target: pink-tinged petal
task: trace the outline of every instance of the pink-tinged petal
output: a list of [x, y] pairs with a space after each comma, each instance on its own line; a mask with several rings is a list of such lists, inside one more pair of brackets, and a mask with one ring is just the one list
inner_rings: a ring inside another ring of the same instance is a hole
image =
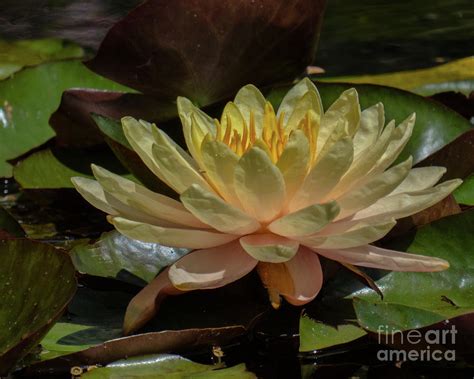
[[359, 266], [383, 269], [392, 271], [433, 272], [442, 271], [449, 268], [449, 262], [439, 258], [407, 253], [386, 249], [380, 248], [370, 245], [366, 245], [348, 249], [339, 249], [327, 250], [318, 248], [314, 249], [317, 253], [330, 259]]
[[109, 217], [108, 219], [120, 233], [130, 238], [146, 242], [159, 243], [163, 245], [174, 247], [180, 247], [194, 249], [199, 249], [212, 247], [222, 245], [238, 238], [239, 236], [221, 233], [210, 230], [194, 229], [189, 229], [162, 227], [145, 223], [138, 222], [120, 217]]
[[321, 289], [323, 281], [323, 274], [318, 256], [312, 251], [304, 247], [300, 247], [297, 254], [289, 261], [282, 263], [274, 263], [260, 262], [257, 267], [257, 271], [264, 285], [268, 290], [274, 307], [279, 307], [279, 295], [282, 295], [289, 303], [297, 306], [305, 304], [309, 302], [315, 298]]
[[151, 319], [155, 316], [162, 301], [167, 295], [176, 295], [184, 293], [174, 287], [168, 277], [168, 268], [162, 272], [133, 298], [128, 305], [124, 319], [123, 330], [124, 335], [128, 335], [141, 328]]
[[254, 269], [258, 262], [247, 254], [236, 240], [235, 241], [228, 244], [208, 249], [197, 250], [185, 256], [171, 266], [168, 275], [173, 285], [180, 290], [185, 291], [200, 289], [209, 289], [221, 287], [240, 279]]
[[277, 263], [288, 261], [294, 257], [298, 250], [299, 244], [297, 241], [291, 240], [281, 236], [273, 234], [255, 234], [249, 235], [240, 238], [240, 243], [246, 252], [251, 256], [259, 261]]

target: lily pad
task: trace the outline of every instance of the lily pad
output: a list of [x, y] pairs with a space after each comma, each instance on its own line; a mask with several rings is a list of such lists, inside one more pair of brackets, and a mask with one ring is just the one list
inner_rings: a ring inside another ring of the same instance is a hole
[[229, 368], [222, 368], [222, 365], [207, 365], [196, 363], [177, 355], [162, 354], [160, 355], [146, 356], [117, 361], [109, 364], [106, 367], [94, 369], [82, 375], [82, 378], [93, 379], [108, 379], [120, 377], [135, 378], [160, 379], [173, 378], [177, 379], [196, 378], [256, 378], [255, 375], [247, 371], [244, 364], [239, 365]]
[[82, 58], [84, 54], [84, 50], [79, 46], [70, 42], [51, 38], [49, 39], [11, 41], [0, 41], [0, 80], [7, 78], [16, 72], [27, 66], [34, 66], [45, 62], [75, 58]]
[[70, 259], [66, 253], [49, 245], [33, 242], [29, 240], [12, 240], [0, 241], [0, 255], [2, 259], [0, 270], [0, 321], [3, 330], [0, 336], [0, 375], [6, 374], [18, 360], [25, 356], [41, 339], [53, 325], [56, 320], [60, 317], [76, 290], [75, 270]]
[[13, 171], [15, 179], [24, 189], [48, 189], [73, 188], [71, 177], [77, 176], [81, 176], [93, 178], [90, 166], [93, 163], [100, 165], [126, 177], [133, 179], [113, 155], [110, 151], [92, 151], [73, 149], [57, 149], [53, 150], [47, 149], [36, 152], [15, 166]]
[[88, 243], [77, 245], [70, 252], [71, 257], [77, 270], [90, 275], [114, 278], [139, 285], [144, 285], [149, 282], [164, 268], [170, 265], [191, 250], [187, 249], [166, 247], [155, 243], [147, 243], [130, 239], [115, 231], [102, 234], [99, 240], [92, 244]]
[[25, 233], [21, 226], [18, 223], [4, 208], [0, 206], [0, 238], [6, 237], [6, 234], [17, 237], [24, 237]]
[[472, 206], [474, 206], [474, 174], [472, 174], [466, 179], [465, 179], [461, 186], [454, 192], [454, 196], [457, 202], [461, 204]]
[[42, 144], [54, 136], [54, 131], [48, 126], [48, 120], [51, 114], [59, 105], [62, 92], [66, 89], [80, 86], [119, 91], [128, 89], [124, 87], [92, 73], [84, 67], [80, 61], [73, 60], [61, 62], [47, 63], [21, 71], [12, 78], [0, 82], [0, 177], [9, 177], [12, 173], [12, 168], [6, 161], [17, 157]]
[[[469, 95], [470, 90], [474, 85], [474, 56], [457, 60], [430, 68], [405, 71], [374, 75], [347, 76], [327, 78], [321, 77], [315, 77], [316, 80], [327, 82], [341, 82], [365, 84], [374, 84], [388, 86], [428, 95], [449, 90], [457, 90]], [[456, 83], [456, 86], [447, 83]]]
[[109, 31], [94, 59], [85, 64], [95, 72], [149, 95], [163, 99], [175, 100], [177, 96], [186, 96], [202, 106], [230, 97], [242, 86], [249, 83], [260, 85], [292, 80], [303, 72], [305, 68], [314, 58], [325, 0], [300, 0], [289, 2], [270, 0], [255, 1], [237, 0], [211, 0], [203, 2], [173, 1], [155, 1], [147, 1], [132, 11]]

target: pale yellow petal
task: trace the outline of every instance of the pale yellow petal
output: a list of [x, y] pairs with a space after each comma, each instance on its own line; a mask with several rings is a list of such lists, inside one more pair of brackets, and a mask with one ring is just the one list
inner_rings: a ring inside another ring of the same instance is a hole
[[236, 130], [241, 137], [246, 126], [246, 122], [239, 109], [234, 102], [228, 102], [223, 110], [220, 123], [221, 123], [223, 134], [230, 126], [232, 131]]
[[276, 234], [287, 237], [297, 237], [304, 236], [316, 233], [323, 228], [336, 217], [339, 212], [339, 207], [336, 201], [324, 204], [314, 204], [293, 213], [288, 214], [274, 221], [268, 226], [268, 230]]
[[426, 189], [435, 185], [441, 178], [446, 172], [446, 168], [434, 166], [428, 167], [416, 167], [411, 169], [408, 175], [403, 182], [390, 193], [390, 196], [405, 192], [411, 192]]
[[365, 176], [371, 171], [386, 149], [394, 133], [395, 123], [391, 121], [386, 127], [380, 137], [372, 147], [359, 154], [358, 158], [354, 160], [350, 167], [337, 185], [329, 194], [329, 198], [337, 198], [350, 191], [356, 185], [365, 180]]
[[185, 256], [171, 266], [168, 273], [169, 278], [175, 287], [183, 291], [202, 289], [211, 289], [221, 287], [239, 279], [247, 274], [255, 268], [257, 261], [246, 253], [238, 242], [238, 240], [224, 245], [202, 250], [197, 250]]
[[113, 196], [123, 203], [127, 205], [151, 216], [177, 224], [198, 228], [207, 228], [208, 226], [200, 221], [187, 210], [180, 202], [150, 190], [130, 180], [124, 178], [96, 165], [92, 165], [92, 169], [95, 176], [103, 188]]
[[390, 195], [379, 200], [371, 206], [356, 213], [352, 219], [357, 220], [371, 218], [381, 219], [392, 218], [399, 219], [416, 213], [437, 203], [446, 197], [455, 190], [458, 186], [462, 184], [462, 180], [458, 179], [455, 179], [441, 183], [437, 186], [418, 191], [398, 193], [394, 195]]
[[301, 187], [290, 202], [289, 209], [292, 212], [318, 202], [328, 194], [334, 187], [350, 166], [353, 158], [353, 147], [351, 138], [346, 137], [333, 145], [326, 155], [321, 158], [311, 170], [305, 179]]
[[360, 187], [356, 188], [337, 199], [338, 203], [341, 208], [341, 211], [337, 219], [342, 219], [353, 214], [358, 211], [371, 205], [381, 198], [387, 195], [395, 189], [407, 176], [412, 164], [412, 159], [410, 156], [407, 160], [393, 167], [369, 181]]
[[369, 245], [346, 249], [336, 249], [332, 250], [318, 249], [314, 249], [317, 253], [330, 259], [359, 266], [376, 268], [395, 271], [431, 272], [442, 271], [449, 268], [449, 263], [443, 259], [432, 257], [400, 252], [392, 250], [384, 249]]
[[205, 138], [201, 147], [201, 155], [205, 173], [204, 174], [217, 190], [222, 197], [228, 202], [236, 207], [240, 207], [240, 201], [235, 193], [234, 184], [234, 171], [240, 157], [230, 149], [226, 144], [214, 140], [209, 136]]
[[302, 183], [309, 169], [310, 149], [308, 140], [303, 131], [299, 130], [295, 130], [291, 134], [282, 154], [278, 160], [277, 165], [283, 176], [286, 187], [287, 199], [291, 199]]
[[294, 257], [298, 250], [299, 244], [298, 242], [273, 234], [254, 234], [252, 235], [248, 235], [240, 238], [240, 243], [247, 253], [258, 261], [276, 263], [285, 262]]
[[312, 81], [308, 78], [304, 78], [291, 88], [284, 97], [279, 107], [277, 114], [277, 120], [282, 116], [284, 125], [288, 123], [298, 103], [307, 93], [311, 93], [308, 98], [311, 109], [320, 117], [323, 112], [322, 104], [318, 90]]
[[235, 105], [238, 107], [248, 127], [250, 124], [250, 114], [252, 113], [254, 118], [257, 135], [261, 135], [261, 130], [263, 123], [263, 118], [266, 101], [264, 97], [258, 89], [253, 85], [249, 84], [241, 88], [238, 92], [234, 100]]
[[304, 95], [295, 102], [293, 109], [287, 122], [285, 125], [285, 130], [289, 132], [297, 128], [301, 121], [301, 120], [305, 118], [308, 112], [312, 109], [314, 117], [314, 121], [316, 125], [320, 124], [321, 115], [322, 111], [321, 101], [318, 92], [314, 90], [308, 90]]
[[318, 139], [318, 152], [321, 151], [328, 140], [333, 136], [335, 128], [343, 126], [342, 128], [347, 136], [353, 136], [359, 127], [361, 113], [359, 103], [357, 91], [353, 88], [345, 91], [338, 98], [327, 110], [322, 117]]
[[379, 137], [381, 133], [385, 123], [384, 107], [382, 103], [377, 103], [377, 104], [368, 108], [361, 112], [360, 125], [354, 136], [354, 156], [357, 158], [360, 153], [369, 148], [372, 148]]
[[211, 190], [210, 186], [198, 171], [188, 163], [176, 149], [174, 145], [169, 140], [163, 131], [159, 130], [155, 137], [157, 143], [152, 146], [152, 150], [154, 161], [166, 183], [177, 192], [181, 193], [187, 189], [191, 184], [198, 184], [204, 188]]
[[262, 149], [255, 147], [251, 147], [241, 158], [235, 168], [234, 177], [234, 184], [236, 193], [246, 213], [255, 218], [261, 222], [269, 222], [279, 215], [286, 198], [285, 185], [283, 177], [280, 171], [272, 162], [266, 153]]
[[130, 238], [146, 242], [158, 243], [166, 246], [187, 248], [192, 249], [199, 249], [208, 248], [225, 244], [238, 238], [239, 236], [221, 233], [208, 230], [173, 228], [162, 227], [134, 221], [120, 217], [109, 217], [109, 220], [120, 233]]
[[96, 208], [97, 208], [108, 214], [113, 215], [119, 215], [118, 211], [113, 208], [107, 201], [106, 199], [104, 190], [100, 184], [95, 180], [83, 177], [72, 177], [71, 180], [76, 190], [80, 193], [83, 198]]
[[195, 216], [204, 223], [221, 232], [239, 235], [248, 234], [260, 229], [260, 223], [239, 209], [228, 204], [218, 196], [196, 185], [192, 185], [186, 191], [181, 194], [180, 198], [185, 207]]
[[193, 118], [196, 129], [194, 133], [202, 138], [210, 133], [213, 136], [215, 136], [216, 130], [214, 120], [204, 112], [197, 107], [188, 99], [184, 97], [177, 97], [177, 104], [178, 112], [183, 128], [183, 132], [188, 149], [193, 157], [199, 162], [199, 149], [200, 145], [195, 145], [192, 136]]
[[376, 224], [367, 224], [361, 223], [352, 228], [347, 231], [340, 234], [336, 234], [325, 236], [319, 236], [318, 234], [297, 239], [303, 244], [313, 249], [342, 249], [360, 246], [377, 241], [386, 235], [395, 225], [397, 221], [393, 220]]

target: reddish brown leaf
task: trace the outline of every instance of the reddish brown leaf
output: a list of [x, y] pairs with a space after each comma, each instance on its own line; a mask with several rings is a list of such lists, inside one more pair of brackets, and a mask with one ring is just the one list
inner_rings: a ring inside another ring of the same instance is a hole
[[95, 72], [147, 94], [163, 99], [175, 100], [177, 96], [187, 96], [202, 106], [230, 96], [243, 85], [250, 83], [261, 85], [290, 80], [301, 74], [314, 58], [325, 0], [298, 0], [289, 2], [280, 0], [149, 0], [134, 10], [110, 30], [103, 42], [96, 57], [85, 64]]

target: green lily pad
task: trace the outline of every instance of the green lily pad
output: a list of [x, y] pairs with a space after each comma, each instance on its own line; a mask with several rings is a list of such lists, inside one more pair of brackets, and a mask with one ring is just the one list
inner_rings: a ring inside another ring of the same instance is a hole
[[4, 208], [0, 206], [0, 238], [2, 238], [2, 232], [6, 233], [12, 236], [19, 237], [24, 237], [25, 233], [22, 227], [18, 223]]
[[71, 177], [80, 176], [93, 178], [92, 172], [90, 167], [91, 162], [107, 168], [121, 175], [133, 180], [133, 178], [123, 167], [117, 160], [110, 151], [92, 151], [73, 149], [62, 149], [52, 150], [48, 149], [39, 151], [29, 156], [14, 167], [13, 173], [16, 181], [25, 189], [48, 189], [73, 188]]
[[130, 239], [115, 231], [102, 234], [98, 241], [92, 244], [84, 243], [76, 246], [71, 250], [70, 254], [76, 268], [80, 272], [86, 273], [90, 275], [114, 278], [135, 284], [144, 285], [154, 279], [158, 272], [171, 264], [190, 251], [189, 249], [175, 248], [168, 247], [153, 243], [147, 243]]
[[0, 82], [0, 177], [9, 177], [12, 173], [12, 168], [6, 161], [17, 157], [42, 144], [54, 136], [54, 131], [48, 126], [48, 120], [51, 114], [59, 105], [62, 92], [68, 88], [81, 86], [119, 91], [128, 89], [95, 74], [86, 69], [79, 60], [61, 62], [47, 63], [21, 71], [12, 78]]
[[362, 337], [367, 334], [359, 325], [352, 323], [347, 323], [333, 326], [312, 319], [306, 315], [303, 315], [300, 320], [300, 346], [299, 350], [303, 352], [317, 350], [349, 342]]
[[75, 269], [68, 255], [63, 251], [57, 249], [50, 245], [20, 239], [0, 241], [0, 255], [2, 259], [0, 271], [0, 323], [2, 330], [0, 337], [0, 375], [6, 374], [18, 360], [25, 356], [41, 339], [53, 325], [56, 320], [60, 317], [76, 290]]
[[27, 66], [34, 66], [45, 62], [75, 58], [82, 58], [84, 54], [84, 50], [79, 46], [70, 42], [52, 38], [50, 39], [27, 40], [11, 41], [0, 41], [0, 80], [7, 78], [16, 72]]
[[474, 206], [474, 174], [472, 174], [467, 178], [466, 178], [460, 187], [458, 187], [454, 193], [454, 197], [459, 204], [469, 205], [470, 206]]
[[326, 78], [322, 77], [315, 77], [316, 80], [327, 82], [339, 82], [365, 84], [374, 84], [393, 87], [410, 91], [422, 94], [426, 96], [435, 93], [450, 90], [457, 90], [469, 95], [470, 89], [474, 87], [474, 56], [453, 61], [431, 68], [413, 70], [375, 75], [370, 75], [350, 76]]
[[177, 355], [162, 354], [156, 355], [146, 356], [117, 361], [109, 364], [106, 367], [94, 369], [82, 375], [82, 378], [95, 379], [109, 379], [121, 377], [134, 378], [161, 379], [165, 379], [172, 378], [176, 379], [195, 378], [256, 378], [256, 376], [246, 370], [245, 364], [238, 365], [230, 368], [222, 368], [222, 365], [208, 365], [196, 363]]

